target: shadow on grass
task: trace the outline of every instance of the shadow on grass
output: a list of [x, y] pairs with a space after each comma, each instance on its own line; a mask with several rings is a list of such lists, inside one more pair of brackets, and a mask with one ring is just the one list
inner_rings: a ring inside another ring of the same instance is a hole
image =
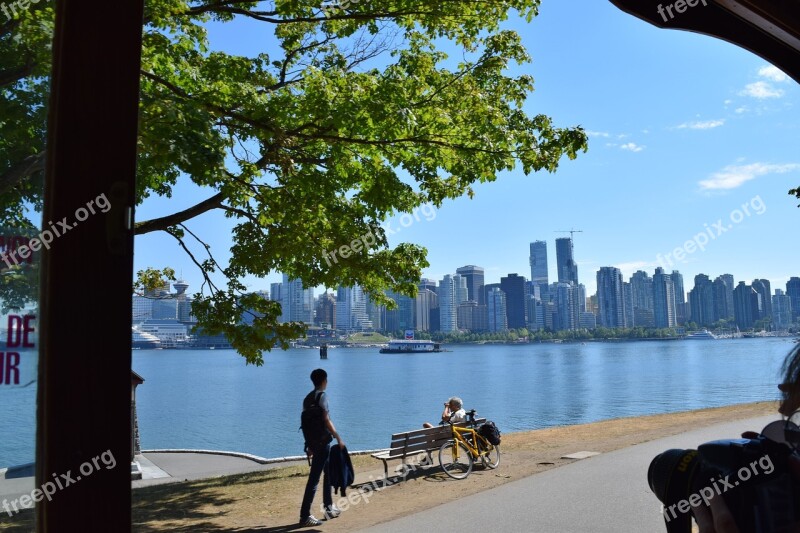
[[[228, 515], [231, 511], [217, 511], [225, 506], [235, 503], [237, 499], [224, 495], [224, 488], [231, 486], [243, 486], [262, 483], [278, 478], [306, 476], [304, 473], [287, 473], [285, 469], [281, 470], [276, 469], [200, 480], [151, 486], [134, 490], [132, 501], [132, 531], [144, 533], [163, 531], [185, 533], [202, 531], [207, 532], [248, 532], [291, 531], [298, 528], [297, 523], [279, 527], [233, 528], [214, 523], [214, 519]], [[303, 531], [315, 531], [306, 527]]]

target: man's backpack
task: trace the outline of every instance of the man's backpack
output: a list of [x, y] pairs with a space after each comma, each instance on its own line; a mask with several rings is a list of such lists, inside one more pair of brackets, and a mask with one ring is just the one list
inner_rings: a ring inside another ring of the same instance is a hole
[[325, 411], [319, 404], [320, 397], [324, 391], [313, 391], [304, 399], [303, 406], [303, 410], [301, 414], [301, 429], [303, 433], [305, 443], [304, 448], [306, 452], [315, 451], [321, 447], [331, 442], [334, 439], [325, 426]]
[[492, 421], [487, 421], [478, 428], [478, 433], [483, 437], [491, 444], [495, 446], [499, 445], [501, 442], [500, 435], [500, 431]]

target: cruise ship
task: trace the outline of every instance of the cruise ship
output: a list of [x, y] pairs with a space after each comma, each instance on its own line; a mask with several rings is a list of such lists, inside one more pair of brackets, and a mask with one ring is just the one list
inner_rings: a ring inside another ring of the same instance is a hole
[[132, 327], [132, 349], [161, 349], [161, 341], [154, 335], [139, 331]]

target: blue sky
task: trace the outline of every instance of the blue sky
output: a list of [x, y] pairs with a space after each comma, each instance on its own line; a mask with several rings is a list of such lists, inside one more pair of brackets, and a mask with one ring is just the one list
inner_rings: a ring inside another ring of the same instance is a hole
[[[390, 243], [413, 242], [427, 247], [430, 265], [424, 276], [437, 279], [468, 263], [485, 267], [487, 284], [511, 272], [529, 277], [528, 246], [532, 240], [547, 240], [551, 281], [555, 279], [555, 238], [568, 235], [557, 231], [576, 229], [574, 244], [580, 279], [593, 294], [596, 272], [600, 266], [618, 266], [626, 278], [638, 268], [652, 273], [657, 265], [683, 272], [687, 292], [697, 272], [710, 275], [733, 274], [736, 281], [767, 278], [774, 288], [784, 288], [789, 277], [800, 275], [800, 251], [790, 243], [800, 217], [797, 200], [786, 193], [800, 184], [800, 92], [796, 83], [762, 59], [731, 44], [697, 34], [657, 29], [616, 9], [608, 1], [584, 0], [564, 1], [544, 0], [540, 15], [531, 23], [511, 19], [507, 25], [520, 33], [534, 61], [516, 70], [534, 76], [536, 89], [527, 102], [528, 113], [550, 115], [558, 126], [582, 125], [590, 134], [589, 151], [574, 161], [563, 160], [557, 173], [524, 176], [520, 170], [500, 175], [494, 183], [477, 185], [475, 197], [446, 202], [438, 211], [422, 213], [418, 220], [393, 218]], [[190, 285], [190, 293], [198, 289], [202, 276], [168, 237], [150, 234], [136, 239], [135, 268], [172, 266]], [[252, 53], [267, 45], [255, 26], [230, 24], [210, 28], [214, 47], [240, 53]], [[172, 199], [150, 199], [136, 211], [138, 221], [186, 208], [211, 193], [181, 185]], [[231, 224], [212, 213], [189, 223], [192, 230], [207, 237], [219, 259], [227, 258]], [[281, 277], [277, 272], [267, 278], [245, 280], [253, 290], [265, 288]], [[674, 249], [683, 250], [682, 259], [675, 259]]]

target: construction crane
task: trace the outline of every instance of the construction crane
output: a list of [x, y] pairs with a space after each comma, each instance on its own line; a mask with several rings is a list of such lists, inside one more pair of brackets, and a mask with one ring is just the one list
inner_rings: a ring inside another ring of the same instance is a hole
[[556, 232], [570, 233], [570, 239], [574, 238], [573, 237], [573, 234], [579, 232], [583, 232], [583, 230], [574, 230], [574, 228], [570, 230], [557, 230]]

